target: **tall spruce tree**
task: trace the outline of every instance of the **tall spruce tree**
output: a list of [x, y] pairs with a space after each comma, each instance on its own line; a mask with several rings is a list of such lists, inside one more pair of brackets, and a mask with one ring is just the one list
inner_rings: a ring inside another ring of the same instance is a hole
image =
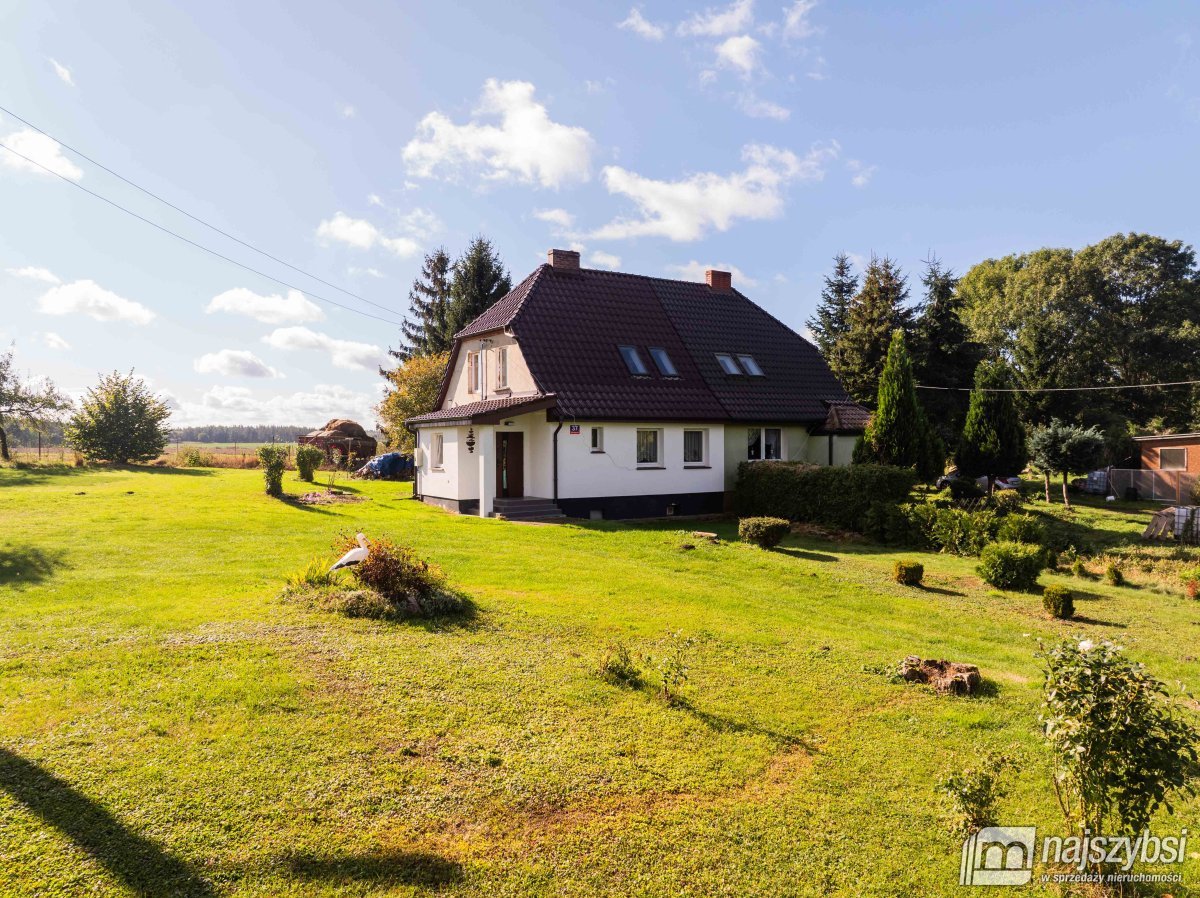
[[414, 281], [409, 294], [410, 316], [402, 323], [403, 346], [397, 350], [389, 350], [389, 354], [402, 362], [418, 356], [432, 355], [447, 351], [452, 347], [454, 330], [448, 325], [451, 297], [451, 259], [443, 246], [426, 255], [420, 276]]
[[510, 277], [491, 242], [483, 236], [476, 236], [453, 266], [450, 288], [450, 301], [447, 317], [447, 324], [451, 335], [463, 328], [511, 290], [512, 286]]
[[851, 303], [858, 288], [858, 277], [853, 273], [851, 261], [845, 253], [835, 255], [833, 273], [825, 277], [820, 299], [815, 315], [806, 322], [821, 352], [828, 357], [832, 348], [847, 330], [849, 326], [848, 316]]
[[926, 269], [922, 277], [925, 294], [914, 323], [913, 356], [915, 377], [921, 385], [947, 387], [952, 389], [922, 391], [921, 399], [939, 435], [946, 444], [952, 444], [961, 431], [967, 408], [967, 393], [960, 390], [971, 385], [974, 371], [982, 357], [982, 347], [970, 339], [969, 331], [960, 316], [962, 302], [956, 291], [958, 280], [953, 271], [944, 267], [939, 259], [934, 256], [926, 261]]
[[864, 274], [862, 286], [851, 302], [847, 320], [849, 326], [833, 346], [827, 358], [833, 370], [854, 400], [873, 405], [893, 332], [897, 328], [907, 330], [911, 324], [911, 313], [903, 305], [908, 296], [906, 280], [896, 263], [887, 258], [873, 258]]
[[961, 473], [969, 477], [987, 476], [989, 494], [997, 476], [1020, 473], [1028, 459], [1025, 432], [1018, 415], [1013, 392], [998, 392], [1011, 389], [1012, 379], [1008, 368], [1002, 361], [983, 361], [977, 367], [964, 427], [955, 456], [955, 463]]
[[917, 395], [911, 362], [903, 331], [897, 328], [892, 334], [884, 367], [879, 381], [876, 410], [862, 440], [878, 463], [915, 468], [923, 481], [932, 481], [944, 471], [944, 443], [931, 427]]

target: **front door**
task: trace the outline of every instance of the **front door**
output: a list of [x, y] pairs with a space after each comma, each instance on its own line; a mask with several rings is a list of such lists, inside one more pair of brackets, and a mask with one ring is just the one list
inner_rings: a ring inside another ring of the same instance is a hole
[[497, 465], [496, 480], [497, 498], [515, 498], [523, 496], [523, 432], [501, 432], [496, 434], [496, 457]]

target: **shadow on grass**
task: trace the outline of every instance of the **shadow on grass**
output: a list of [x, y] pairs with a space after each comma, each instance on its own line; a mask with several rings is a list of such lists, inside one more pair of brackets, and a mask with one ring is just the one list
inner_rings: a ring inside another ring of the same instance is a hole
[[455, 884], [463, 879], [463, 871], [460, 864], [433, 853], [400, 851], [392, 853], [335, 856], [312, 854], [296, 854], [285, 857], [284, 862], [294, 875], [309, 880], [319, 880], [339, 885], [350, 885], [354, 883], [370, 883], [380, 885], [404, 885], [435, 889]]
[[730, 716], [704, 710], [697, 707], [688, 697], [676, 696], [671, 702], [671, 707], [684, 711], [703, 723], [715, 732], [758, 735], [767, 737], [781, 744], [801, 747], [812, 753], [817, 753], [817, 748], [811, 741], [802, 736], [781, 732], [750, 722], [742, 721]]
[[65, 553], [60, 550], [49, 551], [33, 546], [16, 546], [6, 545], [0, 548], [0, 586], [12, 586], [17, 588], [41, 583], [53, 576], [56, 570], [66, 567]]
[[184, 862], [169, 854], [154, 842], [128, 829], [104, 807], [38, 765], [0, 747], [0, 789], [43, 821], [73, 841], [75, 845], [102, 865], [136, 895], [149, 897], [166, 895], [204, 898], [218, 894], [211, 885], [199, 876]]
[[916, 588], [923, 592], [940, 595], [962, 597], [966, 595], [965, 592], [939, 587], [918, 584]]
[[1121, 623], [1094, 618], [1083, 615], [1076, 614], [1071, 618], [1071, 622], [1094, 626], [1097, 626], [1120, 629], [1126, 629], [1127, 625]]
[[457, 591], [455, 594], [461, 604], [460, 610], [427, 616], [410, 615], [397, 620], [397, 622], [412, 627], [418, 627], [429, 632], [447, 632], [459, 630], [471, 631], [483, 628], [485, 621], [476, 604], [471, 598]]
[[838, 556], [790, 546], [779, 546], [770, 550], [776, 553], [786, 555], [804, 560], [820, 562], [838, 562]]

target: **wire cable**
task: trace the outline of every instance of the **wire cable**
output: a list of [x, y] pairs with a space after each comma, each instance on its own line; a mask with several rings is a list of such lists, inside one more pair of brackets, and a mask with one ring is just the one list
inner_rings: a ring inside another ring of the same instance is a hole
[[401, 314], [390, 308], [374, 302], [354, 292], [328, 281], [251, 244], [193, 214], [115, 171], [28, 121], [0, 104], [0, 110], [30, 128], [55, 141], [62, 147], [127, 184], [194, 221], [231, 240], [273, 261], [355, 299], [395, 315]]
[[320, 301], [352, 313], [356, 314], [395, 326], [402, 326], [402, 322], [384, 318], [346, 305], [301, 288], [223, 254], [176, 232], [143, 216], [57, 172], [0, 142], [0, 147], [16, 156], [94, 197], [159, 230], [207, 253], [291, 290], [296, 290]]
[[[1031, 388], [984, 388], [979, 392], [992, 393], [1025, 393], [1121, 390], [1156, 388], [1192, 385], [1200, 385], [1200, 380], [1189, 380], [1187, 381], [1150, 383], [1123, 385]], [[916, 385], [916, 389], [946, 391], [975, 392], [973, 387], [952, 387], [921, 385]]]

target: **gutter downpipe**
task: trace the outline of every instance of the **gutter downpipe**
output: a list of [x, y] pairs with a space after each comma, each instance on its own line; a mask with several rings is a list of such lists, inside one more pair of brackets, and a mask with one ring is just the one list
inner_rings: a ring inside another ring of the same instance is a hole
[[558, 501], [559, 491], [558, 437], [563, 425], [563, 419], [560, 411], [556, 407], [555, 412], [558, 423], [556, 428], [553, 433], [553, 500], [556, 505]]
[[421, 496], [419, 489], [419, 469], [415, 463], [415, 449], [419, 448], [419, 433], [418, 429], [412, 427], [405, 422], [405, 428], [414, 438], [414, 464], [413, 473], [414, 475], [413, 498], [420, 500]]

